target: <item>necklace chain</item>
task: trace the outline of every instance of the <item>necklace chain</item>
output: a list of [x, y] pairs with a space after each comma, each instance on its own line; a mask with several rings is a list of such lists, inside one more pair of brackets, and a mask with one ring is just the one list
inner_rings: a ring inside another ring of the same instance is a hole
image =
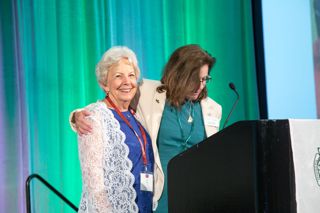
[[192, 123], [193, 121], [194, 114], [194, 110], [193, 103], [191, 102], [189, 102], [190, 106], [189, 107], [189, 112], [188, 121], [187, 119], [188, 123]]
[[178, 112], [178, 110], [176, 110], [176, 114], [179, 126], [183, 141], [182, 145], [184, 148], [185, 151], [188, 147], [188, 143], [191, 137], [194, 127], [194, 119], [193, 121], [194, 113], [194, 108], [193, 103], [189, 102], [186, 102], [190, 104], [189, 111], [187, 116], [188, 116], [187, 120], [188, 124], [191, 124], [191, 128], [189, 133], [188, 136], [185, 136], [182, 126], [181, 120], [179, 114], [182, 115], [182, 111]]

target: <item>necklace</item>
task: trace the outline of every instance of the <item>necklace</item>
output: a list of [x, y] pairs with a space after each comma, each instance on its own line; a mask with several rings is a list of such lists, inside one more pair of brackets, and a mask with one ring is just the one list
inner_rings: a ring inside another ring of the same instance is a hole
[[192, 123], [193, 121], [194, 111], [194, 107], [192, 102], [188, 102], [190, 106], [189, 107], [189, 114], [188, 112], [189, 115], [187, 121], [188, 123]]
[[180, 130], [183, 142], [182, 141], [182, 146], [185, 151], [188, 147], [188, 144], [192, 134], [194, 127], [193, 116], [194, 118], [194, 110], [193, 103], [188, 102], [186, 102], [190, 104], [189, 111], [187, 117], [188, 117], [187, 122], [188, 124], [192, 124], [191, 125], [189, 133], [185, 134], [184, 129], [182, 127], [182, 123], [180, 117], [182, 118], [184, 117], [181, 111], [179, 113], [177, 109], [176, 112], [176, 114], [178, 123]]
[[193, 118], [189, 112], [189, 116], [187, 121], [189, 122], [187, 123], [192, 123], [193, 122]]

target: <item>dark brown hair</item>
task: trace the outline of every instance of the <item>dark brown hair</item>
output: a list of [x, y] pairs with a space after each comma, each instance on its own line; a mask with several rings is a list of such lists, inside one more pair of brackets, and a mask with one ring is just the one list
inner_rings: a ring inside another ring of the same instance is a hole
[[[199, 88], [201, 82], [199, 76], [200, 68], [205, 65], [208, 65], [209, 69], [209, 74], [211, 69], [215, 63], [216, 59], [212, 57], [205, 51], [197, 45], [187, 45], [179, 48], [174, 51], [165, 67], [163, 72], [163, 76], [161, 80], [162, 85], [157, 88], [157, 91], [161, 93], [162, 92], [166, 91], [167, 100], [171, 106], [179, 107], [185, 102], [187, 97]], [[202, 91], [197, 100], [199, 101], [207, 97], [207, 91], [206, 86]]]

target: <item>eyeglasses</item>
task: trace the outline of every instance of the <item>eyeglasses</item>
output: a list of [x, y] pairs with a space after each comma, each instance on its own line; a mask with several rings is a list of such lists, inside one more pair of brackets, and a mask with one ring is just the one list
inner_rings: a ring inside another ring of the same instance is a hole
[[200, 79], [201, 84], [202, 83], [205, 83], [203, 82], [208, 83], [212, 80], [211, 76], [206, 76]]

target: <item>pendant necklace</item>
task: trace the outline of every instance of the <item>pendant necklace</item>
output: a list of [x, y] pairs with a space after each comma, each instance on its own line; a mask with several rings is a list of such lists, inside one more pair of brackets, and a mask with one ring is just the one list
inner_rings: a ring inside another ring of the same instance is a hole
[[194, 110], [193, 103], [189, 102], [190, 105], [189, 110], [189, 116], [187, 120], [188, 123], [192, 123], [193, 122], [193, 118]]
[[[184, 118], [184, 117], [181, 111], [179, 113], [177, 109], [176, 111], [176, 114], [178, 122], [179, 127], [180, 129], [182, 140], [183, 140], [181, 145], [185, 151], [189, 146], [189, 141], [191, 138], [193, 132], [194, 126], [194, 122], [193, 118], [194, 114], [194, 110], [193, 103], [191, 103], [189, 102], [190, 105], [188, 114], [187, 115], [187, 119], [186, 119], [188, 124], [191, 125], [190, 130], [187, 135], [186, 133], [185, 135], [184, 129], [182, 127], [182, 123], [180, 117], [181, 115], [181, 118]], [[182, 120], [186, 121], [184, 119]]]

